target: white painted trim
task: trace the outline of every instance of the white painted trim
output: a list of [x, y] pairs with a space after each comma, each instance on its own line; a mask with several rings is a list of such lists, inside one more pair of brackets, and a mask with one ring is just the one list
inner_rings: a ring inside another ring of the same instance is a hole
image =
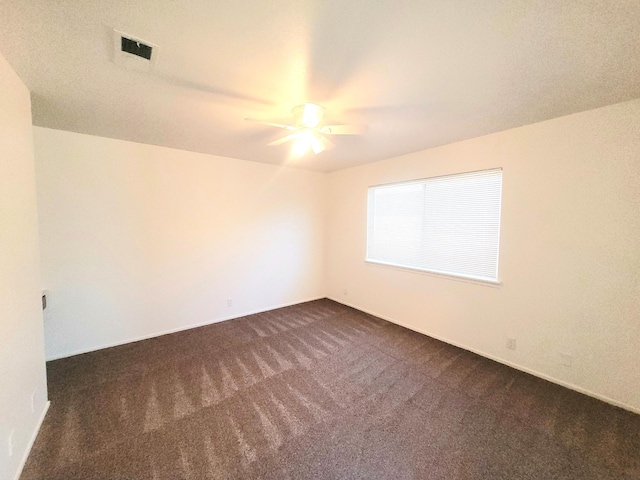
[[499, 280], [496, 281], [461, 275], [413, 267], [396, 264], [375, 260], [365, 258], [365, 264], [382, 267], [419, 274], [432, 276], [452, 280], [496, 288], [502, 287], [502, 282]]
[[324, 295], [315, 297], [309, 299], [291, 302], [253, 311], [242, 313], [237, 313], [233, 315], [219, 318], [196, 324], [192, 324], [187, 326], [183, 326], [129, 339], [102, 345], [74, 351], [58, 355], [47, 357], [45, 361], [51, 361], [91, 352], [113, 347], [144, 340], [191, 329], [233, 319], [265, 312], [272, 310], [326, 298], [328, 298]]
[[421, 329], [418, 329], [396, 320], [368, 310], [342, 300], [329, 296], [328, 298], [336, 302], [388, 321], [398, 325], [428, 336], [438, 340], [479, 355], [505, 365], [567, 388], [637, 414], [640, 414], [640, 408], [631, 405], [594, 392], [574, 384], [560, 380], [532, 369], [517, 364], [481, 351], [430, 333]]
[[28, 444], [27, 448], [24, 453], [15, 476], [14, 479], [19, 480], [23, 470], [36, 439], [46, 415], [47, 412], [50, 406], [50, 401], [47, 401], [45, 404], [38, 421], [36, 427]]

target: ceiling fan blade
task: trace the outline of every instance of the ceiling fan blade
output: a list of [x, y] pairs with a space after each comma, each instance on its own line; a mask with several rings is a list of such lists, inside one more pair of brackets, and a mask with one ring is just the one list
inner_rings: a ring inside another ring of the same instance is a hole
[[326, 150], [331, 150], [337, 146], [333, 143], [333, 142], [323, 135], [318, 136], [321, 140], [325, 148], [323, 149]]
[[291, 134], [267, 144], [269, 146], [273, 146], [280, 145], [289, 141], [297, 138], [297, 134]]
[[288, 125], [276, 123], [263, 121], [251, 118], [245, 118], [245, 121], [249, 121], [265, 125], [288, 130], [296, 130], [295, 126]]
[[364, 133], [368, 128], [366, 125], [328, 125], [321, 128], [322, 134], [335, 135], [356, 135]]
[[204, 83], [193, 82], [179, 76], [165, 75], [154, 70], [153, 75], [164, 83], [175, 87], [208, 93], [222, 97], [226, 97], [230, 99], [259, 104], [273, 106], [274, 102], [262, 98], [256, 97], [239, 92], [217, 87]]

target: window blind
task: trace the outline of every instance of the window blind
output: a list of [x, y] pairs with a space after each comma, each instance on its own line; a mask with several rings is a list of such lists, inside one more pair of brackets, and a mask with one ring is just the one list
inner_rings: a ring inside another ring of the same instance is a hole
[[502, 175], [501, 168], [482, 171], [436, 177], [408, 182], [370, 187], [368, 192], [367, 261], [492, 282], [498, 282], [498, 261], [501, 205]]

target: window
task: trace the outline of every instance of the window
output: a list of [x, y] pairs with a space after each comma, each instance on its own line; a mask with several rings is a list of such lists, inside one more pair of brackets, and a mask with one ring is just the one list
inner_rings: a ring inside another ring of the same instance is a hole
[[370, 187], [368, 193], [367, 261], [436, 273], [498, 283], [498, 261], [502, 181], [502, 169], [492, 169], [483, 171], [443, 176], [401, 183]]

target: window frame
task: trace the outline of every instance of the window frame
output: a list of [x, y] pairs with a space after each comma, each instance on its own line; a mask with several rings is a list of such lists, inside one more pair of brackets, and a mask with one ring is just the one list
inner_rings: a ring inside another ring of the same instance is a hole
[[[367, 187], [366, 208], [365, 257], [365, 264], [425, 275], [493, 287], [502, 287], [502, 281], [500, 275], [500, 258], [502, 230], [503, 167], [493, 167], [484, 169], [431, 176], [422, 178], [388, 183], [371, 185]], [[432, 269], [418, 267], [409, 265], [405, 265], [369, 258], [369, 242], [371, 229], [374, 228], [370, 224], [370, 193], [373, 189], [383, 187], [390, 187], [398, 185], [407, 185], [415, 183], [422, 183], [423, 185], [429, 180], [433, 179], [485, 172], [496, 171], [500, 171], [500, 188], [498, 222], [498, 231], [496, 261], [496, 279], [492, 279], [485, 277], [480, 277]]]

